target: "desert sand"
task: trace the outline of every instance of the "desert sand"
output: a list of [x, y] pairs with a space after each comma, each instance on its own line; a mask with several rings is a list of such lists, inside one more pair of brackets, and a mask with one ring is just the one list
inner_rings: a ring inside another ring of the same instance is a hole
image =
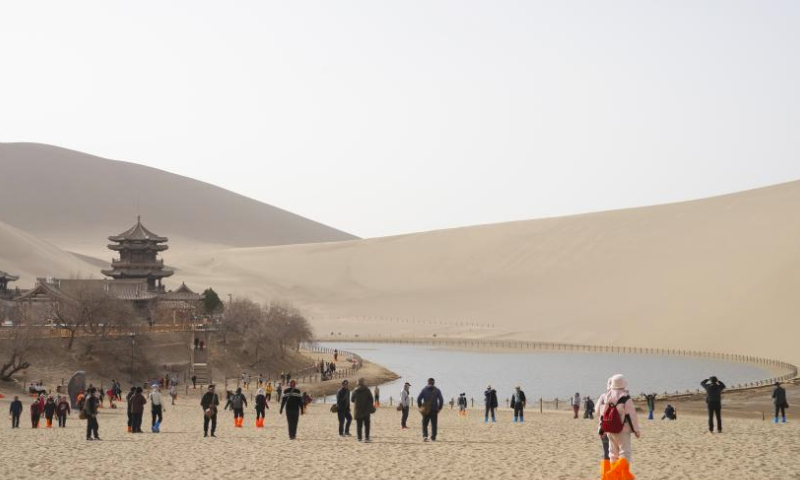
[[[252, 409], [247, 409], [245, 428], [234, 429], [231, 412], [220, 412], [217, 438], [202, 438], [202, 415], [197, 396], [181, 397], [175, 407], [167, 406], [161, 434], [148, 433], [150, 421], [145, 417], [143, 435], [126, 434], [124, 402], [119, 410], [103, 409], [99, 417], [101, 442], [85, 442], [85, 423], [72, 415], [65, 430], [31, 429], [26, 416], [19, 430], [11, 430], [7, 419], [0, 426], [0, 448], [4, 455], [0, 468], [2, 478], [23, 480], [39, 478], [154, 478], [165, 476], [174, 479], [217, 478], [332, 478], [367, 479], [428, 478], [434, 480], [481, 478], [575, 480], [599, 478], [600, 443], [594, 433], [597, 423], [586, 419], [573, 420], [568, 412], [528, 411], [525, 424], [512, 424], [510, 411], [502, 410], [497, 424], [484, 424], [477, 408], [464, 420], [448, 409], [440, 415], [439, 442], [423, 444], [418, 413], [411, 412], [409, 431], [399, 429], [399, 413], [385, 406], [373, 417], [372, 444], [359, 444], [354, 438], [338, 438], [336, 416], [328, 412], [328, 405], [312, 405], [300, 421], [299, 439], [291, 442], [287, 437], [284, 418], [277, 415], [276, 403], [271, 405], [264, 429], [255, 430]], [[800, 433], [800, 422], [775, 425], [769, 422], [729, 418], [721, 435], [705, 433], [705, 418], [684, 416], [675, 422], [643, 421], [643, 438], [634, 442], [633, 473], [641, 480], [751, 480], [800, 480], [800, 461], [790, 447]], [[0, 409], [8, 410], [8, 399], [0, 400]]]

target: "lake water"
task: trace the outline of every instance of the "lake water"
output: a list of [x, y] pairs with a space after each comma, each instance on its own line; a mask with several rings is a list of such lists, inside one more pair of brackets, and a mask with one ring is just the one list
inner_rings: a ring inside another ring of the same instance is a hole
[[614, 374], [621, 373], [628, 377], [630, 393], [663, 393], [698, 389], [701, 380], [713, 374], [729, 385], [750, 382], [770, 377], [769, 372], [751, 365], [702, 358], [650, 355], [573, 352], [502, 352], [461, 351], [426, 345], [379, 343], [347, 343], [325, 342], [322, 346], [353, 352], [400, 375], [401, 379], [381, 386], [382, 401], [393, 397], [397, 399], [403, 384], [407, 381], [412, 384], [412, 393], [417, 394], [429, 377], [435, 378], [447, 401], [462, 392], [482, 405], [484, 389], [490, 384], [496, 389], [501, 403], [512, 395], [515, 386], [521, 386], [529, 400], [542, 398], [546, 400], [570, 398], [576, 392], [594, 398], [605, 392], [607, 379]]

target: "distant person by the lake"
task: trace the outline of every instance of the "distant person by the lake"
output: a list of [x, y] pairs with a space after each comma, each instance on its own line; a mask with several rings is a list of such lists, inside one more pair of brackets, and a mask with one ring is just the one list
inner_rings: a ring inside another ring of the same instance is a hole
[[584, 419], [594, 419], [594, 410], [595, 406], [594, 401], [588, 395], [584, 400]]
[[467, 413], [467, 408], [468, 404], [467, 400], [466, 395], [465, 393], [461, 393], [458, 398], [459, 414], [461, 416], [466, 417]]
[[358, 441], [370, 442], [370, 432], [371, 416], [376, 410], [376, 406], [377, 402], [368, 388], [365, 384], [365, 380], [363, 377], [358, 379], [357, 386], [353, 391], [351, 395], [351, 400], [354, 405], [354, 415], [357, 425], [357, 435]]
[[709, 430], [712, 434], [714, 430], [714, 417], [716, 417], [717, 429], [718, 434], [722, 432], [721, 409], [721, 393], [726, 387], [724, 383], [718, 380], [717, 376], [710, 376], [710, 377], [702, 381], [701, 386], [706, 390], [706, 400], [708, 411], [708, 420]]
[[9, 411], [12, 423], [12, 428], [19, 428], [20, 418], [24, 408], [22, 403], [19, 399], [19, 396], [15, 396], [13, 401], [11, 402]]
[[574, 414], [574, 419], [577, 419], [580, 409], [582, 402], [581, 396], [577, 391], [573, 397], [572, 397], [570, 401]]
[[296, 384], [295, 380], [290, 380], [289, 385], [283, 392], [279, 415], [286, 411], [286, 416], [289, 436], [290, 440], [296, 440], [299, 419], [304, 410], [304, 403], [302, 394], [300, 390], [296, 388]]
[[381, 406], [380, 405], [380, 390], [378, 386], [377, 385], [374, 389], [374, 405], [377, 407]]
[[779, 412], [781, 415], [782, 423], [787, 423], [785, 409], [789, 407], [787, 400], [785, 389], [781, 386], [780, 382], [776, 382], [775, 387], [773, 391], [772, 396], [775, 408], [774, 424], [779, 422]]
[[438, 415], [444, 405], [443, 397], [441, 392], [435, 385], [435, 379], [429, 378], [426, 385], [419, 394], [417, 400], [417, 404], [422, 417], [422, 425], [423, 441], [427, 442], [429, 438], [428, 433], [428, 427], [431, 426], [431, 432], [430, 441], [436, 441], [438, 430]]
[[597, 412], [600, 417], [600, 429], [598, 433], [607, 435], [609, 443], [609, 457], [610, 469], [603, 478], [634, 478], [630, 473], [630, 466], [632, 459], [632, 451], [631, 436], [635, 435], [639, 439], [641, 435], [640, 428], [634, 403], [627, 389], [627, 381], [623, 375], [617, 374], [609, 378], [610, 389], [597, 400]]
[[208, 437], [209, 433], [209, 424], [211, 437], [215, 437], [215, 433], [217, 424], [217, 413], [220, 402], [219, 397], [215, 391], [215, 385], [211, 384], [206, 392], [201, 399], [200, 404], [203, 410], [204, 416], [203, 431], [204, 429], [204, 437]]
[[489, 417], [491, 413], [491, 419], [493, 423], [496, 422], [495, 412], [498, 407], [498, 400], [496, 391], [490, 384], [484, 392], [485, 400], [485, 423], [489, 422]]
[[670, 404], [669, 403], [665, 409], [663, 417], [662, 415], [662, 420], [666, 419], [669, 420], [676, 420], [677, 418], [677, 414], [675, 408]]
[[524, 422], [524, 409], [526, 405], [526, 397], [524, 391], [522, 391], [520, 386], [517, 386], [512, 396], [510, 405], [513, 410], [513, 422]]
[[657, 395], [655, 392], [650, 394], [640, 394], [645, 397], [647, 405], [648, 411], [648, 420], [654, 420], [654, 412], [656, 404], [656, 399]]
[[408, 429], [407, 421], [409, 414], [411, 401], [410, 390], [410, 383], [406, 382], [400, 394], [400, 403], [399, 405], [401, 413], [401, 429]]
[[343, 380], [336, 396], [337, 407], [338, 427], [339, 437], [351, 436], [349, 431], [352, 421], [350, 392], [348, 380]]

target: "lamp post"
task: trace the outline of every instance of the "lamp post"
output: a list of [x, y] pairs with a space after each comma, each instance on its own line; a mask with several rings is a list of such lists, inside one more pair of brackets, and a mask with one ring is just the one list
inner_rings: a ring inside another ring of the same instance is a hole
[[130, 366], [129, 375], [130, 373], [129, 380], [132, 386], [133, 384], [133, 367], [134, 359], [135, 337], [135, 333], [131, 333], [130, 332], [129, 337], [131, 341], [131, 349]]

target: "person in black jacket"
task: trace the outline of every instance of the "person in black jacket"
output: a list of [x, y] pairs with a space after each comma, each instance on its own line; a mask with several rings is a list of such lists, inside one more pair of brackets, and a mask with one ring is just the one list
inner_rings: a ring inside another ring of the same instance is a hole
[[775, 382], [775, 388], [772, 394], [773, 402], [774, 400], [775, 412], [774, 423], [779, 423], [779, 412], [781, 415], [783, 424], [787, 422], [786, 417], [785, 410], [788, 406], [785, 389], [782, 388], [780, 382]]
[[87, 418], [87, 432], [86, 430], [87, 441], [96, 440], [100, 440], [98, 433], [99, 425], [97, 418], [100, 401], [96, 394], [96, 388], [90, 387], [87, 392], [84, 405], [84, 410]]
[[485, 397], [485, 423], [487, 423], [489, 418], [491, 412], [492, 423], [496, 422], [495, 413], [496, 408], [498, 408], [498, 401], [497, 397], [496, 390], [489, 385], [484, 393]]
[[11, 403], [9, 412], [11, 416], [12, 422], [12, 428], [19, 428], [19, 424], [21, 415], [23, 411], [23, 405], [18, 396], [15, 396], [13, 401]]
[[296, 388], [296, 382], [290, 379], [289, 386], [283, 392], [280, 410], [281, 415], [285, 409], [287, 419], [289, 438], [293, 441], [296, 437], [298, 424], [300, 415], [304, 412], [304, 403], [302, 394], [300, 390]]
[[706, 400], [708, 411], [708, 415], [709, 431], [713, 433], [714, 429], [714, 418], [716, 415], [717, 429], [718, 434], [722, 432], [721, 411], [721, 393], [726, 387], [724, 383], [718, 380], [714, 375], [701, 382], [701, 386], [706, 390]]
[[511, 398], [511, 406], [514, 412], [514, 422], [524, 422], [524, 408], [526, 404], [526, 400], [525, 393], [521, 389], [521, 387], [517, 386], [514, 393]]
[[246, 396], [242, 392], [242, 388], [237, 388], [236, 393], [229, 397], [224, 409], [226, 410], [230, 407], [232, 410], [234, 415], [235, 427], [241, 428], [243, 426], [244, 416], [244, 409], [247, 405]]
[[130, 390], [126, 396], [127, 408], [127, 429], [128, 433], [132, 433], [133, 429], [133, 416], [131, 410], [131, 398], [135, 395], [136, 387], [132, 386]]
[[52, 396], [47, 399], [45, 404], [43, 412], [46, 420], [46, 428], [52, 428], [53, 422], [53, 418], [55, 414], [56, 410], [56, 405], [54, 400]]
[[257, 394], [255, 398], [256, 422], [256, 428], [263, 428], [264, 426], [265, 410], [269, 408], [265, 391], [262, 387], [257, 390]]
[[40, 404], [38, 398], [33, 400], [33, 403], [31, 404], [30, 411], [32, 426], [34, 429], [38, 428], [41, 414]]
[[204, 437], [207, 437], [209, 433], [209, 423], [211, 427], [211, 437], [215, 437], [215, 433], [217, 422], [217, 411], [220, 403], [218, 395], [215, 392], [215, 385], [212, 384], [208, 386], [208, 391], [202, 396], [200, 404], [204, 413], [204, 422], [203, 427], [204, 433]]
[[340, 437], [351, 436], [349, 429], [353, 418], [351, 413], [349, 384], [348, 380], [343, 380], [340, 388], [337, 392], [336, 398], [337, 406], [337, 413], [339, 424], [338, 430]]

